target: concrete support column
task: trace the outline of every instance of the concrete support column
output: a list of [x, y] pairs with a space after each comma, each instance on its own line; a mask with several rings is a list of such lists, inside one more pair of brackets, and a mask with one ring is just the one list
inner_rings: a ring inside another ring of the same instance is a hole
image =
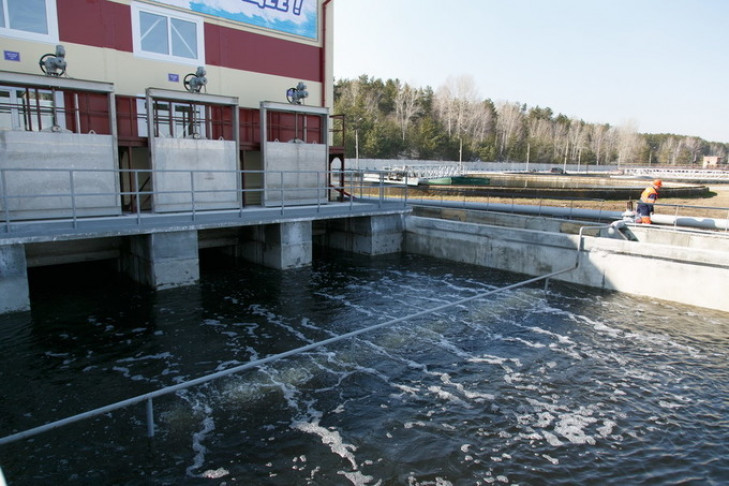
[[24, 246], [23, 244], [0, 246], [0, 314], [30, 310], [29, 286], [28, 283], [26, 258]]
[[374, 255], [400, 252], [402, 247], [403, 229], [404, 228], [402, 214], [374, 216], [332, 220], [328, 228], [327, 245], [332, 248], [362, 254]]
[[126, 240], [125, 249], [122, 253], [121, 269], [136, 281], [148, 285], [153, 288], [160, 290], [190, 285], [197, 283], [200, 275], [198, 249], [198, 239], [197, 230], [149, 234], [130, 237]]
[[243, 231], [242, 257], [249, 261], [272, 268], [281, 269], [288, 269], [309, 266], [312, 262], [312, 221], [298, 221], [275, 224], [248, 227]]

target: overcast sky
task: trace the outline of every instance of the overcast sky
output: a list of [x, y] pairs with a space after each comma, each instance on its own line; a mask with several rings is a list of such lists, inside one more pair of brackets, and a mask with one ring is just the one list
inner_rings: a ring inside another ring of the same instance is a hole
[[641, 133], [672, 133], [695, 136], [711, 141], [729, 143], [729, 0], [334, 0], [334, 77], [352, 79], [364, 74], [385, 80], [396, 78], [413, 86], [438, 88], [451, 77], [473, 76], [480, 96], [492, 100], [525, 103], [530, 107], [549, 107], [555, 112], [592, 123], [635, 124]]

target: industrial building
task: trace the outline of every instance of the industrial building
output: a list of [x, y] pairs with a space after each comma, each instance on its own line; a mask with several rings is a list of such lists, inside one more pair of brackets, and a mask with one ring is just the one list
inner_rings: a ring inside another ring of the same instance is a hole
[[[344, 187], [343, 118], [330, 113], [333, 96], [332, 52], [333, 0], [248, 0], [225, 2], [94, 0], [37, 0], [30, 2], [8, 2], [0, 12], [0, 37], [3, 54], [0, 64], [0, 278], [0, 312], [29, 309], [27, 267], [99, 259], [118, 259], [120, 270], [157, 289], [194, 283], [199, 277], [197, 250], [219, 244], [250, 260], [282, 269], [311, 263], [312, 223], [327, 220], [327, 241], [334, 246], [368, 252], [399, 251], [402, 207], [394, 210], [386, 204], [354, 203]], [[383, 216], [389, 227], [386, 246], [371, 243], [381, 231]]]

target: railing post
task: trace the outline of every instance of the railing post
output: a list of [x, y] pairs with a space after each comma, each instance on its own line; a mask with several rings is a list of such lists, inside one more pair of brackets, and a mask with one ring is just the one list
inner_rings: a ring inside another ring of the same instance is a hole
[[194, 180], [195, 170], [193, 169], [191, 170], [190, 171], [190, 182], [191, 188], [190, 192], [191, 196], [192, 214], [192, 221], [196, 221], [196, 210], [195, 191], [195, 187]]
[[5, 170], [0, 169], [0, 186], [2, 189], [2, 200], [4, 209], [6, 224], [6, 232], [10, 234], [10, 213], [8, 205], [7, 190], [7, 185], [6, 181]]
[[72, 210], [72, 214], [73, 228], [76, 229], [77, 227], [77, 221], [76, 200], [74, 180], [74, 173], [72, 168], [69, 172], [69, 177], [71, 194]]
[[385, 175], [384, 173], [380, 173], [379, 182], [380, 187], [379, 188], [379, 194], [378, 207], [382, 207], [384, 196], [384, 181]]
[[137, 219], [137, 225], [141, 225], [141, 207], [142, 203], [140, 190], [139, 179], [139, 169], [130, 169], [133, 171], [134, 183], [133, 191], [134, 191], [135, 204], [135, 208]]
[[[316, 205], [317, 207], [316, 212], [319, 213], [320, 211], [320, 192], [323, 191], [328, 192], [328, 189], [324, 183], [320, 190], [319, 182], [319, 178], [320, 172], [316, 170], [315, 175], [316, 182], [315, 180]], [[328, 178], [325, 171], [325, 182], [328, 182], [327, 179]]]
[[154, 419], [153, 403], [153, 399], [151, 397], [147, 399], [146, 405], [147, 425], [147, 437], [150, 438], [154, 437], [155, 430]]
[[281, 215], [285, 214], [284, 213], [284, 171], [280, 171], [280, 183], [281, 203]]

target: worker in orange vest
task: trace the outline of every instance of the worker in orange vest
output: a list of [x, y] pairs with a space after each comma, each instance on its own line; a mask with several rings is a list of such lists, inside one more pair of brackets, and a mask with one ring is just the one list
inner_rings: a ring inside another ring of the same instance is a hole
[[654, 211], [654, 204], [657, 199], [659, 190], [662, 186], [662, 180], [657, 179], [652, 182], [651, 186], [647, 187], [642, 193], [636, 209], [639, 217], [636, 222], [647, 224], [652, 224], [651, 215]]

